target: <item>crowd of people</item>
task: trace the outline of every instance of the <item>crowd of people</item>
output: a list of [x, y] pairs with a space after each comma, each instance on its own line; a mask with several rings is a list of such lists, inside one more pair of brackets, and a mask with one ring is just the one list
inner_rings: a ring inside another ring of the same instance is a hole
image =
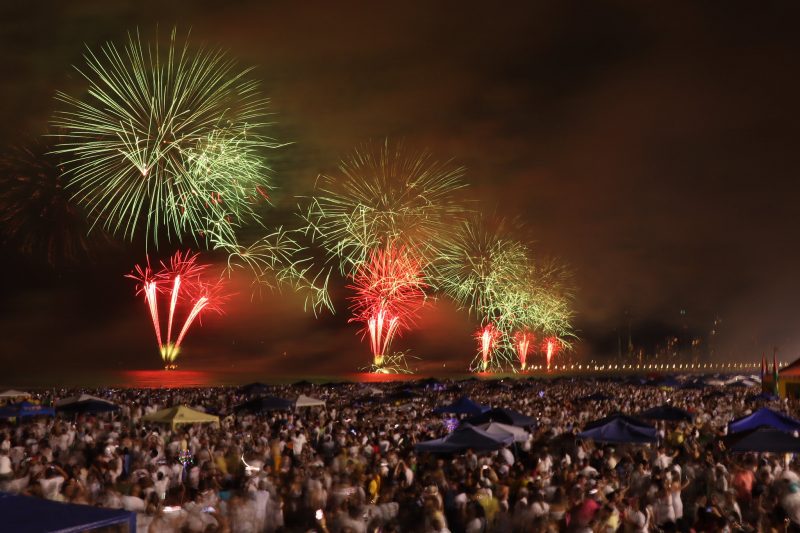
[[[0, 422], [0, 490], [52, 500], [135, 511], [138, 532], [205, 531], [258, 532], [313, 531], [337, 533], [394, 532], [499, 532], [800, 531], [800, 479], [794, 459], [784, 455], [728, 453], [722, 439], [728, 422], [767, 402], [771, 408], [794, 414], [797, 406], [787, 400], [752, 400], [753, 389], [737, 388], [676, 389], [583, 378], [549, 380], [484, 381], [274, 386], [264, 392], [234, 388], [58, 390], [39, 391], [34, 400], [46, 404], [82, 391], [115, 402], [121, 410], [108, 414], [27, 418]], [[537, 420], [527, 439], [491, 453], [418, 454], [415, 443], [448, 435], [455, 423], [450, 414], [433, 414], [433, 408], [464, 395], [481, 404], [512, 409]], [[667, 402], [693, 414], [693, 421], [655, 422], [658, 443], [606, 445], [574, 437], [588, 422], [617, 411], [632, 414]], [[328, 406], [252, 413], [236, 411], [235, 406], [263, 392], [292, 400], [302, 393], [325, 400]], [[220, 415], [220, 423], [171, 426], [142, 422], [143, 415], [173, 405], [185, 405]], [[597, 391], [608, 399], [584, 399]]]

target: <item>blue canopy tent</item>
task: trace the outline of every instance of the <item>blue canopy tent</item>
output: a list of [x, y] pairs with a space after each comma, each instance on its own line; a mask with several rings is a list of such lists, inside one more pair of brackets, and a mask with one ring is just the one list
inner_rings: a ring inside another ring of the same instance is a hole
[[638, 417], [643, 419], [652, 420], [683, 421], [692, 421], [694, 417], [692, 414], [680, 408], [666, 404], [660, 406], [651, 408], [639, 413]]
[[602, 426], [614, 420], [619, 419], [630, 425], [646, 428], [651, 428], [652, 426], [646, 422], [640, 419], [618, 412], [616, 412], [597, 420], [588, 422], [583, 429], [586, 430]]
[[477, 415], [489, 410], [490, 407], [478, 404], [465, 396], [462, 396], [449, 405], [437, 407], [433, 411], [434, 414], [456, 414]]
[[631, 424], [622, 418], [618, 417], [610, 420], [602, 425], [586, 429], [577, 435], [578, 438], [599, 442], [612, 443], [652, 443], [657, 441], [656, 430], [654, 427], [644, 427]]
[[782, 453], [800, 453], [800, 439], [783, 431], [767, 427], [761, 427], [754, 429], [748, 430], [732, 434], [725, 437], [723, 440], [729, 452], [759, 452]]
[[81, 395], [60, 400], [56, 402], [55, 411], [72, 414], [100, 413], [112, 412], [120, 410], [119, 406], [107, 400], [86, 394]]
[[504, 435], [491, 434], [482, 429], [467, 424], [460, 426], [451, 433], [445, 437], [417, 443], [414, 448], [418, 452], [443, 453], [452, 453], [461, 452], [471, 449], [476, 452], [494, 451], [512, 444], [514, 440], [514, 435], [510, 433]]
[[0, 530], [18, 533], [77, 533], [126, 523], [128, 533], [136, 533], [136, 514], [132, 512], [81, 505], [55, 502], [49, 500], [0, 492]]
[[748, 416], [742, 417], [733, 421], [728, 424], [728, 433], [732, 434], [764, 426], [786, 432], [800, 431], [800, 421], [778, 412], [764, 407], [757, 410]]
[[482, 413], [468, 418], [464, 422], [475, 426], [491, 422], [496, 422], [518, 427], [531, 427], [537, 424], [536, 419], [522, 414], [514, 410], [502, 408], [493, 408]]
[[292, 410], [294, 407], [294, 402], [289, 400], [271, 396], [263, 396], [248, 401], [242, 404], [237, 405], [234, 409], [235, 412], [246, 411], [256, 413], [265, 411], [284, 410]]
[[10, 404], [0, 408], [0, 418], [21, 418], [33, 416], [55, 416], [55, 409], [51, 406], [45, 406], [33, 404], [29, 402], [22, 402], [14, 404]]

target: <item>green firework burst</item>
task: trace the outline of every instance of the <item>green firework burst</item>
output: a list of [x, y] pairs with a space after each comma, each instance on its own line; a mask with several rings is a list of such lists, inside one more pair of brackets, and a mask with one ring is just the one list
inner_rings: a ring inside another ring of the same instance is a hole
[[75, 199], [84, 206], [92, 221], [131, 240], [144, 224], [146, 237], [157, 245], [160, 237], [169, 239], [198, 238], [214, 223], [236, 224], [253, 215], [253, 205], [267, 191], [269, 168], [261, 152], [277, 145], [262, 134], [268, 101], [259, 94], [257, 83], [246, 78], [249, 70], [241, 70], [221, 51], [201, 49], [192, 52], [186, 42], [179, 46], [174, 29], [168, 46], [143, 45], [138, 34], [130, 35], [122, 50], [109, 42], [96, 53], [89, 50], [85, 56], [86, 67], [78, 70], [88, 84], [88, 90], [80, 98], [58, 92], [57, 99], [65, 106], [56, 113], [53, 123], [61, 135], [55, 151], [63, 157]]
[[367, 144], [356, 149], [350, 157], [341, 162], [336, 173], [320, 176], [309, 206], [303, 215], [307, 233], [324, 248], [329, 257], [338, 261], [342, 274], [352, 274], [356, 268], [367, 260], [372, 250], [400, 245], [413, 250], [424, 263], [433, 258], [442, 238], [465, 211], [457, 196], [458, 191], [466, 185], [462, 179], [465, 170], [445, 162], [436, 161], [430, 153], [408, 153], [401, 143], [394, 144], [387, 141], [381, 144]]

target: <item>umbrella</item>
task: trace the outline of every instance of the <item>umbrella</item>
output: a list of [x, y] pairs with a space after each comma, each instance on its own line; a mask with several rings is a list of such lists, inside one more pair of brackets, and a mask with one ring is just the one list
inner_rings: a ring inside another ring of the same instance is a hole
[[665, 404], [660, 406], [648, 409], [638, 414], [639, 418], [653, 420], [682, 421], [693, 421], [693, 415], [683, 409], [672, 406], [672, 405]]
[[577, 436], [582, 439], [590, 439], [597, 442], [618, 443], [650, 443], [658, 441], [657, 440], [655, 427], [644, 427], [631, 424], [621, 417], [617, 417], [606, 422], [605, 424], [589, 428], [588, 426], [580, 433]]
[[81, 395], [60, 400], [56, 402], [55, 407], [56, 411], [74, 414], [85, 413], [100, 413], [118, 411], [121, 407], [107, 400], [86, 394]]
[[446, 453], [462, 452], [471, 449], [477, 452], [493, 451], [509, 445], [514, 441], [514, 436], [509, 433], [502, 435], [492, 435], [479, 428], [468, 424], [460, 426], [446, 437], [422, 442], [415, 445], [415, 450], [419, 452]]
[[530, 433], [521, 428], [518, 427], [497, 422], [489, 422], [476, 426], [491, 435], [501, 436], [501, 437], [507, 434], [511, 434], [514, 438], [514, 442], [525, 442], [530, 438]]
[[514, 410], [502, 408], [493, 408], [482, 413], [468, 418], [465, 422], [476, 426], [490, 421], [499, 422], [508, 425], [520, 427], [530, 427], [536, 425], [537, 421], [533, 418], [522, 414]]
[[316, 407], [318, 406], [325, 407], [327, 403], [323, 400], [311, 397], [301, 394], [298, 398], [295, 403], [295, 407], [299, 409], [305, 407]]
[[490, 409], [489, 407], [478, 404], [465, 396], [462, 396], [449, 405], [437, 407], [433, 411], [434, 414], [460, 414], [475, 415], [480, 414]]
[[728, 433], [731, 434], [757, 428], [761, 426], [765, 426], [785, 432], [789, 432], [800, 431], [800, 421], [778, 412], [765, 407], [757, 410], [751, 414], [740, 418], [733, 421], [728, 424]]
[[55, 416], [55, 411], [53, 407], [34, 404], [25, 401], [15, 404], [10, 404], [0, 408], [0, 418], [20, 418], [32, 416]]
[[21, 391], [12, 389], [10, 389], [0, 393], [0, 398], [29, 398], [32, 394], [25, 392]]
[[219, 417], [195, 410], [185, 406], [177, 406], [173, 407], [167, 408], [142, 416], [142, 421], [146, 422], [170, 424], [174, 428], [179, 424], [212, 423], [219, 423]]
[[630, 425], [637, 426], [643, 428], [651, 428], [652, 426], [646, 422], [637, 418], [617, 412], [603, 418], [589, 422], [585, 425], [584, 430], [586, 430], [602, 426], [616, 419], [620, 419]]
[[763, 426], [761, 427], [740, 432], [726, 436], [723, 440], [728, 450], [732, 452], [761, 452], [784, 453], [796, 453], [800, 452], [800, 439], [783, 431]]
[[234, 412], [246, 411], [255, 413], [264, 411], [283, 410], [290, 410], [294, 407], [294, 402], [273, 396], [262, 396], [238, 405], [234, 408]]

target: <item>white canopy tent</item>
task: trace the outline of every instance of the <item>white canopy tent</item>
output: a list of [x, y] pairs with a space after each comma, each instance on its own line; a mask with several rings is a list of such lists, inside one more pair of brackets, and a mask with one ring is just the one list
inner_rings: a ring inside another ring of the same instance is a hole
[[82, 402], [93, 401], [106, 403], [112, 405], [117, 405], [112, 402], [108, 400], [87, 394], [80, 394], [80, 395], [64, 398], [56, 401], [55, 404], [56, 407], [61, 407], [78, 403]]
[[1, 392], [0, 393], [0, 398], [27, 398], [31, 397], [31, 394], [27, 392], [11, 389]]
[[514, 438], [514, 442], [525, 442], [530, 438], [530, 433], [519, 427], [509, 425], [496, 422], [490, 422], [476, 426], [481, 429], [482, 429], [491, 435], [504, 436], [510, 433]]
[[301, 394], [297, 399], [294, 406], [298, 409], [308, 407], [321, 407], [326, 408], [326, 402], [323, 400], [311, 397]]

